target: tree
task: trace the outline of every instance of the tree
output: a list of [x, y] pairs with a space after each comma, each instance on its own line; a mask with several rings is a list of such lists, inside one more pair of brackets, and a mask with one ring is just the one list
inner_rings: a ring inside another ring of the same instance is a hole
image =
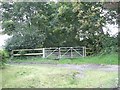
[[[8, 48], [10, 44], [15, 45], [14, 49], [17, 48], [34, 48], [39, 46], [42, 47], [43, 42], [45, 38], [44, 33], [46, 32], [44, 32], [47, 27], [47, 19], [49, 18], [45, 17], [48, 15], [48, 11], [46, 11], [49, 6], [47, 7], [48, 4], [46, 2], [40, 3], [27, 2], [13, 3], [5, 3], [3, 2], [2, 4], [3, 18], [2, 22], [3, 26], [3, 31], [4, 29], [3, 33], [14, 36], [10, 39], [14, 39], [13, 40], [9, 40], [12, 42], [8, 42]], [[17, 44], [15, 43], [16, 41], [17, 43]], [[17, 40], [16, 38], [17, 36]], [[19, 46], [16, 46], [17, 45]]]
[[[113, 11], [105, 13], [104, 3], [96, 2], [68, 2], [70, 3], [60, 2], [56, 3], [52, 2], [42, 2], [44, 3], [38, 2], [40, 3], [32, 2], [16, 2], [11, 3], [2, 3], [2, 14], [3, 18], [2, 22], [4, 31], [2, 32], [9, 35], [13, 35], [13, 37], [10, 41], [9, 43], [12, 42], [17, 42], [17, 47], [15, 45], [14, 49], [16, 48], [28, 48], [45, 47], [49, 47], [70, 46], [84, 46], [92, 48], [95, 54], [99, 52], [103, 49], [104, 45], [103, 38], [106, 37], [106, 36], [103, 31], [102, 27], [106, 25], [106, 23], [113, 23], [113, 16], [117, 15], [116, 11]], [[10, 45], [12, 45], [11, 44], [7, 44]]]

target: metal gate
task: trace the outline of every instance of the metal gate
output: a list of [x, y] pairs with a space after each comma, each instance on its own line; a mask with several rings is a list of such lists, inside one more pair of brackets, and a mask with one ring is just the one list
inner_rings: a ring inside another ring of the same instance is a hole
[[43, 50], [44, 54], [43, 57], [45, 58], [49, 58], [53, 59], [54, 57], [54, 59], [67, 58], [72, 58], [85, 57], [86, 55], [86, 48], [84, 47], [61, 47], [59, 48], [55, 47], [53, 48], [44, 48], [44, 52]]

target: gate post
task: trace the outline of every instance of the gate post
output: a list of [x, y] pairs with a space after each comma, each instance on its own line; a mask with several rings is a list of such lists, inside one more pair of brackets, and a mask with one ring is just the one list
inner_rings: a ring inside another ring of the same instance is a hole
[[86, 47], [84, 47], [85, 52], [84, 50], [84, 55], [86, 58]]
[[83, 47], [83, 57], [87, 56], [86, 55], [86, 47]]
[[12, 49], [11, 54], [11, 56], [14, 57], [14, 54], [13, 56], [14, 52]]
[[83, 58], [84, 56], [84, 52], [85, 54], [84, 50], [84, 46], [83, 49]]
[[73, 47], [71, 47], [71, 58], [73, 58], [73, 54], [72, 51]]
[[42, 52], [43, 50], [43, 58], [45, 58], [45, 48], [43, 48]]
[[14, 51], [12, 49], [10, 56], [11, 54], [10, 58], [10, 62], [13, 58], [14, 56]]
[[62, 49], [58, 48], [59, 52], [59, 56], [58, 56], [60, 60], [61, 56], [61, 50]]

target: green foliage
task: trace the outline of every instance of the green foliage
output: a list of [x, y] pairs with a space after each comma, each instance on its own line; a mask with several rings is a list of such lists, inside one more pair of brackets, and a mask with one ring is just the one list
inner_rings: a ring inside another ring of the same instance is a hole
[[104, 46], [108, 44], [102, 39], [106, 37], [103, 31], [102, 27], [106, 25], [106, 23], [113, 23], [113, 19], [117, 12], [115, 11], [108, 10], [107, 13], [104, 13], [105, 10], [103, 6], [104, 3], [92, 2], [68, 2], [70, 3], [60, 2], [56, 3], [52, 2], [24, 2], [19, 2], [7, 3], [3, 2], [1, 6], [2, 6], [3, 11], [2, 12], [3, 19], [2, 20], [3, 28], [3, 32], [9, 35], [13, 35], [13, 37], [8, 42], [6, 46], [7, 51], [8, 50], [26, 48], [46, 47], [50, 47], [71, 46], [85, 46], [91, 48], [92, 48], [93, 53], [98, 53], [106, 47], [108, 46]]
[[23, 55], [27, 52], [23, 51], [19, 51], [18, 53], [22, 55]]
[[118, 36], [116, 37], [111, 37], [106, 35], [106, 36], [103, 37], [103, 43], [102, 41], [103, 48], [101, 52], [99, 53], [104, 54], [108, 54], [112, 52], [118, 52]]
[[23, 36], [19, 35], [15, 35], [7, 41], [5, 48], [6, 50], [10, 51], [14, 49], [22, 49], [31, 48], [29, 49], [33, 48], [42, 47], [41, 45], [43, 37], [42, 39], [42, 36], [41, 36], [37, 34], [31, 33], [33, 34], [24, 34]]
[[8, 33], [6, 34], [11, 35], [13, 32], [15, 28], [15, 26], [13, 25], [15, 25], [13, 21], [11, 20], [7, 20], [9, 21], [4, 21], [3, 26], [4, 29], [5, 27], [5, 31], [2, 33]]
[[5, 50], [0, 50], [0, 68], [4, 68], [6, 63], [7, 63], [7, 61], [9, 57], [9, 56], [8, 52], [4, 51]]
[[[8, 42], [6, 46], [7, 51], [8, 50], [25, 48], [32, 48], [41, 47], [44, 39], [45, 39], [44, 33], [43, 30], [48, 27], [46, 26], [45, 26], [47, 22], [44, 20], [47, 19], [45, 15], [46, 15], [46, 9], [45, 9], [47, 4], [45, 2], [41, 3], [24, 2], [23, 4], [23, 2], [17, 3], [4, 3], [3, 1], [2, 6], [2, 8], [6, 10], [4, 11], [3, 12], [3, 26], [4, 30], [3, 33], [6, 33], [13, 36], [9, 41], [8, 39]], [[14, 25], [14, 27], [15, 28], [11, 27], [11, 23], [13, 27]]]

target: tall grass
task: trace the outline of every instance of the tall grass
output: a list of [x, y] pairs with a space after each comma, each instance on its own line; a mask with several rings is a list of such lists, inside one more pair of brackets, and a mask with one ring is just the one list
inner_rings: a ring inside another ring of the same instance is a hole
[[104, 55], [90, 56], [85, 57], [70, 59], [62, 59], [58, 60], [48, 59], [44, 59], [40, 57], [33, 57], [19, 58], [13, 58], [13, 60], [11, 61], [16, 62], [26, 62], [41, 63], [46, 63], [50, 64], [48, 63], [57, 64], [112, 64], [113, 65], [118, 64], [118, 54], [116, 53], [111, 53], [109, 54]]
[[77, 64], [114, 64], [112, 65], [117, 64], [118, 64], [118, 57], [117, 53], [110, 53], [112, 54], [100, 55], [94, 56], [90, 56], [82, 58], [73, 59], [69, 60], [65, 59], [67, 60], [62, 60], [59, 62], [64, 63], [68, 63], [72, 64], [70, 63]]

